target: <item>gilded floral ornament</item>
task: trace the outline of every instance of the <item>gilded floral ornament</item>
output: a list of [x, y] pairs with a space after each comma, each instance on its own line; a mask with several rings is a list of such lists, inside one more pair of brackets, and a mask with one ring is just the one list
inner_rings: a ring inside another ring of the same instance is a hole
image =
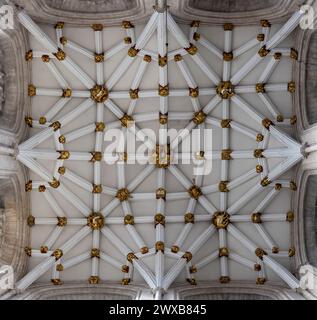
[[159, 116], [159, 123], [162, 125], [166, 125], [168, 122], [168, 114], [164, 114], [160, 113]]
[[263, 172], [263, 167], [261, 165], [257, 165], [256, 168], [256, 172], [259, 174]]
[[223, 161], [228, 160], [226, 161], [232, 160], [232, 153], [233, 151], [229, 149], [225, 149], [227, 150], [222, 150], [221, 157], [221, 158]]
[[96, 248], [92, 248], [91, 251], [91, 258], [100, 258], [100, 249]]
[[230, 215], [226, 212], [217, 212], [213, 215], [212, 220], [212, 222], [217, 229], [226, 229], [230, 222]]
[[274, 125], [272, 121], [270, 119], [266, 118], [262, 120], [262, 124], [264, 128], [265, 127], [268, 131], [270, 128], [270, 126]]
[[265, 84], [263, 83], [257, 83], [255, 87], [256, 88], [256, 92], [259, 93], [263, 93], [267, 92], [265, 90]]
[[139, 98], [139, 90], [138, 88], [136, 89], [130, 89], [129, 94], [130, 94], [130, 98], [133, 100], [135, 100]]
[[124, 224], [127, 225], [134, 225], [134, 216], [130, 215], [126, 215], [124, 218]]
[[178, 246], [174, 245], [171, 247], [171, 252], [176, 254], [177, 253], [181, 250], [180, 249]]
[[126, 278], [122, 279], [122, 283], [121, 281], [122, 285], [126, 285], [125, 286], [130, 284], [131, 280], [130, 278]]
[[270, 185], [271, 183], [271, 182], [268, 177], [265, 177], [261, 182], [262, 187], [266, 187]]
[[29, 97], [33, 97], [36, 96], [36, 87], [32, 84], [31, 83], [28, 87], [28, 95]]
[[131, 44], [132, 42], [132, 41], [131, 37], [125, 37], [124, 39], [124, 43], [127, 44]]
[[105, 123], [103, 122], [98, 122], [97, 121], [96, 126], [95, 132], [103, 132], [105, 129]]
[[25, 59], [26, 61], [30, 61], [33, 60], [33, 52], [34, 51], [30, 50], [28, 51], [27, 51], [25, 55]]
[[233, 52], [223, 52], [223, 60], [227, 62], [229, 62], [233, 60], [234, 56], [233, 57]]
[[261, 213], [254, 213], [251, 215], [251, 219], [252, 223], [257, 224], [261, 224], [262, 222], [261, 217]]
[[189, 284], [194, 286], [198, 284], [197, 283], [196, 279], [192, 278], [187, 278], [186, 280]]
[[46, 246], [42, 246], [40, 247], [40, 251], [42, 254], [46, 254], [48, 251], [48, 247]]
[[45, 185], [41, 185], [38, 187], [38, 191], [41, 193], [42, 193], [46, 191], [46, 189]]
[[295, 82], [289, 82], [288, 85], [288, 91], [291, 93], [295, 93], [296, 91], [296, 86]]
[[90, 276], [90, 278], [88, 280], [89, 284], [90, 284], [94, 285], [99, 284], [100, 280], [98, 276]]
[[254, 157], [258, 159], [263, 158], [264, 158], [264, 153], [263, 155], [264, 150], [262, 149], [256, 149], [254, 152]]
[[219, 257], [228, 257], [229, 255], [229, 249], [227, 247], [223, 247], [219, 249]]
[[70, 152], [68, 151], [62, 150], [64, 151], [59, 151], [59, 153], [60, 155], [58, 159], [61, 160], [68, 160], [70, 157]]
[[178, 54], [174, 56], [174, 60], [175, 62], [179, 62], [183, 60], [183, 58], [181, 54]]
[[33, 187], [32, 186], [32, 182], [30, 179], [25, 185], [25, 191], [28, 192], [32, 191]]
[[52, 284], [56, 286], [61, 285], [63, 284], [61, 280], [59, 279], [51, 279]]
[[270, 53], [270, 50], [266, 49], [266, 48], [265, 44], [259, 51], [258, 53], [260, 57], [264, 58], [265, 57]]
[[195, 215], [191, 213], [186, 213], [184, 216], [184, 223], [187, 224], [194, 224], [195, 222]]
[[60, 175], [64, 175], [66, 172], [66, 167], [63, 166], [58, 168], [58, 172]]
[[219, 278], [219, 282], [222, 284], [227, 284], [231, 281], [230, 277], [226, 276], [222, 276]]
[[57, 226], [61, 227], [65, 227], [67, 224], [67, 217], [57, 217]]
[[260, 42], [263, 42], [265, 40], [265, 36], [262, 32], [262, 34], [258, 34], [257, 36], [257, 40]]
[[207, 115], [202, 111], [200, 111], [195, 113], [193, 118], [192, 121], [197, 125], [199, 125], [205, 122]]
[[143, 60], [144, 61], [148, 63], [150, 63], [152, 61], [152, 57], [149, 55], [144, 55]]
[[196, 200], [198, 200], [200, 196], [204, 195], [203, 194], [200, 188], [201, 187], [199, 187], [195, 185], [194, 185], [188, 189], [188, 192], [191, 197]]
[[266, 278], [262, 277], [258, 277], [256, 280], [256, 284], [259, 285], [264, 285], [266, 281]]
[[199, 20], [196, 20], [192, 21], [190, 26], [193, 28], [196, 27], [194, 28], [198, 28], [200, 25], [200, 21]]
[[290, 58], [294, 60], [298, 60], [298, 51], [296, 49], [292, 48], [291, 47]]
[[296, 251], [295, 247], [291, 247], [288, 252], [288, 256], [290, 257], [294, 257], [296, 253]]
[[65, 23], [63, 22], [57, 22], [54, 27], [56, 29], [63, 29], [65, 25]]
[[221, 126], [224, 130], [225, 128], [227, 129], [231, 128], [231, 124], [232, 120], [230, 119], [223, 119], [221, 122]]
[[134, 25], [129, 21], [122, 21], [122, 26], [125, 30], [126, 29], [134, 28]]
[[63, 251], [61, 249], [57, 249], [53, 252], [52, 256], [54, 256], [56, 260], [56, 261], [60, 259], [63, 255]]
[[56, 60], [63, 61], [66, 59], [66, 54], [63, 50], [59, 48], [57, 52], [53, 54], [55, 55], [54, 56], [58, 59]]
[[191, 44], [190, 45], [187, 49], [186, 47], [185, 50], [189, 53], [187, 54], [193, 55], [197, 54], [198, 50], [198, 49], [195, 45]]
[[26, 247], [25, 246], [24, 251], [28, 257], [31, 257], [32, 255], [32, 248], [28, 247]]
[[156, 253], [159, 251], [161, 251], [163, 254], [164, 252], [165, 247], [164, 242], [160, 241], [159, 241], [155, 243], [155, 247]]
[[160, 214], [156, 214], [154, 218], [154, 221], [155, 227], [160, 224], [161, 225], [165, 226], [165, 216], [159, 213]]
[[291, 223], [292, 222], [294, 221], [295, 217], [295, 216], [294, 212], [290, 211], [289, 211], [286, 216], [286, 221]]
[[45, 117], [43, 116], [42, 115], [39, 119], [39, 124], [41, 125], [45, 125], [47, 121]]
[[261, 134], [257, 134], [256, 139], [257, 142], [262, 142], [264, 140], [264, 136]]
[[96, 63], [100, 63], [104, 62], [105, 58], [104, 53], [100, 53], [100, 54], [95, 53], [95, 61]]
[[169, 96], [169, 85], [163, 86], [159, 85], [159, 91], [158, 89], [159, 96], [165, 97]]
[[124, 273], [129, 273], [129, 266], [125, 265], [124, 264], [121, 268], [121, 271]]
[[57, 121], [53, 123], [49, 126], [55, 131], [59, 130], [61, 127], [61, 123], [58, 121]]
[[292, 180], [291, 182], [290, 180], [290, 189], [293, 191], [297, 191], [297, 186], [296, 182]]
[[127, 200], [132, 197], [131, 196], [130, 192], [127, 188], [123, 188], [119, 190], [118, 189], [116, 196], [116, 198], [120, 200], [120, 202], [128, 201]]
[[95, 85], [90, 91], [91, 97], [91, 99], [98, 103], [103, 103], [107, 100], [109, 96], [109, 92], [107, 88], [104, 86], [99, 85]]
[[197, 267], [193, 266], [191, 267], [190, 268], [190, 273], [193, 274], [197, 273], [198, 271]]
[[102, 161], [102, 157], [103, 157], [101, 152], [97, 152], [97, 151], [95, 152], [91, 152], [92, 157], [90, 161], [90, 162], [94, 162], [93, 163]]
[[255, 251], [255, 255], [262, 260], [265, 254], [266, 256], [267, 254], [262, 248], [257, 248]]
[[224, 26], [224, 31], [232, 31], [234, 29], [234, 25], [231, 23], [225, 23]]
[[218, 186], [219, 193], [220, 192], [224, 193], [228, 193], [230, 191], [228, 186], [229, 182], [227, 181], [221, 181]]
[[199, 95], [199, 88], [197, 87], [195, 88], [189, 88], [189, 96], [193, 98], [197, 98]]
[[135, 46], [134, 46], [130, 48], [128, 52], [128, 55], [132, 58], [136, 57], [138, 54], [140, 50], [135, 48]]
[[41, 58], [44, 63], [49, 63], [50, 62], [50, 58], [49, 55], [42, 55], [42, 57]]
[[105, 221], [104, 216], [100, 213], [91, 213], [87, 218], [87, 225], [93, 230], [100, 230], [104, 227], [105, 223]]
[[58, 139], [61, 144], [65, 144], [66, 142], [66, 137], [63, 135], [61, 135]]
[[56, 179], [54, 178], [50, 183], [49, 181], [49, 185], [53, 188], [55, 189], [59, 188], [60, 184], [60, 182]]
[[167, 55], [162, 57], [163, 56], [158, 55], [158, 63], [160, 67], [165, 67], [167, 64], [168, 60]]
[[65, 98], [70, 98], [72, 95], [72, 90], [69, 88], [65, 88], [67, 89], [63, 89], [63, 92], [62, 97]]
[[103, 30], [104, 26], [101, 24], [93, 24], [91, 27], [95, 32], [99, 32], [97, 31], [101, 32]]
[[28, 116], [25, 117], [25, 122], [28, 127], [33, 127], [33, 121], [32, 117]]
[[99, 185], [97, 185], [93, 184], [93, 186], [92, 193], [95, 194], [101, 194], [103, 190], [103, 188], [101, 184]]
[[195, 41], [199, 41], [201, 37], [200, 33], [196, 32], [193, 34], [193, 38]]
[[137, 260], [138, 259], [134, 253], [131, 252], [127, 254], [127, 262], [128, 260], [131, 264], [133, 261], [133, 260]]
[[156, 191], [156, 198], [157, 200], [161, 199], [166, 200], [166, 190], [163, 188], [158, 188]]
[[235, 88], [233, 84], [229, 81], [223, 81], [219, 83], [216, 89], [217, 94], [223, 99], [228, 99], [232, 98], [235, 94]]
[[60, 38], [60, 43], [65, 46], [66, 45], [67, 45], [68, 40], [66, 40], [68, 39], [64, 36]]
[[192, 260], [192, 256], [193, 257], [191, 252], [185, 252], [183, 256], [182, 257], [184, 260], [185, 258], [187, 262], [190, 262]]
[[28, 216], [27, 220], [27, 224], [30, 228], [31, 227], [35, 225], [35, 217], [31, 215], [29, 216]]
[[123, 127], [127, 128], [131, 127], [134, 123], [134, 120], [132, 116], [125, 114], [120, 120]]

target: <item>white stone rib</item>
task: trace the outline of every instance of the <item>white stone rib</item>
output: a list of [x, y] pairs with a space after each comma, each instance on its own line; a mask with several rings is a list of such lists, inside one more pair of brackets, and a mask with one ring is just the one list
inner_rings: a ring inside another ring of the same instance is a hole
[[[28, 273], [19, 281], [17, 282], [16, 287], [19, 290], [24, 290], [26, 289], [43, 274], [50, 269], [55, 262], [55, 258], [53, 256], [49, 256], [51, 257], [48, 257], [34, 268]], [[62, 252], [65, 254], [67, 253], [91, 232], [91, 229], [87, 226], [83, 228], [78, 232], [63, 245], [59, 248], [64, 251]]]

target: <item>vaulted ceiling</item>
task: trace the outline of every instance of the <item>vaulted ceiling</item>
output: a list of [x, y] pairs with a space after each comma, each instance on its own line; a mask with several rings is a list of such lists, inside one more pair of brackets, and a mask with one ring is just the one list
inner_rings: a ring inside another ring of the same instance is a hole
[[[29, 137], [22, 140], [15, 151], [15, 158], [27, 169], [28, 177], [25, 186], [30, 203], [26, 221], [30, 229], [30, 238], [24, 250], [28, 257], [27, 271], [17, 284], [18, 289], [50, 283], [57, 285], [83, 281], [91, 285], [105, 284], [109, 281], [120, 281], [124, 285], [147, 285], [159, 298], [177, 283], [198, 284], [215, 280], [228, 287], [230, 282], [276, 285], [298, 288], [300, 282], [295, 276], [295, 249], [292, 234], [294, 219], [293, 201], [296, 190], [296, 167], [303, 159], [301, 143], [297, 141], [297, 118], [294, 111], [295, 92], [298, 88], [294, 74], [294, 67], [298, 59], [296, 28], [303, 13], [294, 10], [290, 1], [259, 2], [205, 1], [190, 0], [171, 4], [169, 12], [152, 10], [152, 1], [84, 1], [32, 0], [27, 4], [19, 0], [19, 4], [25, 5], [38, 22], [34, 22], [26, 12], [18, 10], [18, 22], [29, 32], [25, 63], [30, 73], [27, 81], [30, 109], [25, 111], [25, 121], [29, 128]], [[177, 149], [177, 135], [168, 140], [144, 139], [140, 130], [150, 128], [157, 134], [160, 129], [212, 129], [212, 138], [201, 148], [183, 155], [189, 159], [189, 165], [177, 162], [181, 155]], [[147, 146], [150, 157], [126, 149], [117, 153], [114, 165], [105, 162], [109, 154], [103, 153], [112, 141], [103, 141], [110, 129], [119, 129], [125, 134], [133, 132], [139, 139], [137, 146]], [[214, 23], [188, 22], [188, 9], [195, 15], [205, 13], [201, 20], [211, 19], [217, 12]], [[272, 23], [264, 18], [255, 26], [255, 12], [272, 12], [273, 7], [277, 16], [272, 13]], [[167, 163], [162, 164], [158, 152], [158, 144], [170, 151]], [[118, 21], [134, 10], [137, 18], [132, 23], [126, 20], [119, 26]], [[213, 169], [204, 176], [197, 175], [197, 160], [199, 164]], [[237, 11], [254, 11], [239, 25]], [[94, 14], [113, 14], [109, 19], [103, 18], [90, 26]], [[279, 23], [277, 11], [282, 10], [289, 18]], [[136, 156], [152, 163], [128, 163]], [[7, 208], [13, 205], [9, 198], [4, 197]], [[42, 9], [42, 18], [34, 9], [37, 5]], [[45, 14], [54, 25], [43, 22]], [[128, 120], [135, 121], [136, 129], [128, 124]], [[285, 8], [294, 14], [290, 19]], [[225, 21], [226, 13], [233, 14]], [[69, 16], [75, 11], [74, 20]], [[48, 16], [52, 12], [58, 16]]]

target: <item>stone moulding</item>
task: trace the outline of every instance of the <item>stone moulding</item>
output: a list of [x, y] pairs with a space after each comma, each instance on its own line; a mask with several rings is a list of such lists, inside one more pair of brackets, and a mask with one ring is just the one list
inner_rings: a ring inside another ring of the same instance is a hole
[[260, 20], [264, 17], [269, 17], [271, 22], [276, 23], [286, 19], [289, 16], [295, 11], [298, 5], [299, 5], [305, 2], [302, 0], [282, 0], [276, 1], [276, 5], [270, 6], [268, 8], [255, 10], [246, 12], [215, 12], [206, 10], [198, 9], [190, 5], [191, 1], [190, 0], [186, 0], [182, 1], [178, 1], [177, 4], [178, 5], [177, 12], [173, 12], [181, 19], [199, 20], [203, 23], [223, 24], [229, 21], [237, 25], [258, 24]]
[[308, 184], [309, 177], [312, 176], [317, 175], [317, 170], [315, 169], [311, 170], [309, 169], [304, 172], [305, 168], [301, 169], [297, 173], [297, 180], [296, 178], [298, 189], [299, 191], [295, 193], [293, 200], [292, 206], [297, 214], [297, 219], [295, 219], [293, 224], [292, 231], [293, 238], [294, 244], [297, 250], [297, 254], [295, 256], [295, 270], [298, 272], [301, 266], [305, 265], [313, 261], [309, 261], [307, 250], [305, 234], [305, 208], [306, 188]]
[[[52, 23], [56, 23], [57, 20], [61, 20], [67, 24], [79, 26], [91, 25], [99, 22], [105, 26], [117, 25], [121, 25], [122, 20], [145, 21], [146, 18], [150, 13], [151, 4], [144, 0], [135, 0], [136, 4], [131, 8], [124, 10], [120, 9], [115, 11], [116, 4], [114, 4], [114, 10], [106, 12], [85, 12], [76, 5], [77, 0], [68, 0], [73, 2], [74, 10], [67, 10], [54, 7], [45, 0], [30, 0], [26, 1], [22, 0], [15, 1], [21, 4], [34, 19], [39, 22]], [[119, 8], [123, 8], [127, 6], [123, 4], [121, 7], [119, 4]], [[78, 11], [75, 11], [77, 6]]]
[[11, 265], [15, 272], [16, 279], [21, 278], [27, 270], [27, 266], [28, 260], [24, 252], [24, 247], [29, 244], [29, 229], [26, 222], [29, 212], [29, 200], [24, 191], [24, 185], [27, 178], [26, 170], [15, 162], [11, 157], [1, 156], [0, 160], [1, 164], [0, 175], [0, 180], [8, 180], [14, 191], [13, 195], [15, 203], [15, 208], [11, 210], [9, 215], [5, 221], [3, 227], [4, 234], [3, 241], [0, 241], [0, 264]]
[[[317, 29], [309, 29], [305, 30], [299, 29], [296, 38], [295, 47], [298, 48], [299, 62], [295, 64], [294, 71], [295, 79], [295, 83], [298, 83], [299, 88], [296, 92], [294, 96], [295, 102], [295, 111], [297, 115], [298, 121], [298, 125], [297, 123], [299, 134], [302, 135], [306, 133], [303, 131], [313, 128], [317, 124], [310, 124], [308, 118], [307, 107], [308, 109], [307, 100], [307, 89], [306, 85], [307, 81], [307, 69], [308, 55], [310, 51], [311, 40], [313, 36]], [[315, 17], [314, 25], [316, 26], [317, 22], [317, 17]], [[315, 12], [317, 9], [317, 2], [314, 6]]]
[[207, 299], [203, 296], [218, 296], [231, 294], [236, 296], [237, 294], [243, 301], [243, 296], [248, 295], [254, 295], [256, 299], [260, 299], [277, 300], [304, 300], [304, 298], [299, 294], [283, 286], [275, 285], [268, 285], [259, 287], [253, 283], [249, 283], [245, 281], [242, 282], [238, 281], [232, 281], [225, 286], [225, 287], [217, 282], [200, 282], [198, 286], [194, 288], [182, 285], [177, 285], [173, 288], [175, 293], [175, 300], [189, 300], [193, 298], [200, 299]]
[[29, 66], [25, 62], [25, 57], [20, 53], [29, 50], [26, 31], [18, 25], [14, 30], [3, 30], [0, 34], [0, 46], [4, 56], [2, 61], [6, 75], [6, 82], [5, 95], [6, 99], [4, 103], [4, 110], [8, 110], [13, 114], [14, 112], [14, 122], [7, 127], [0, 125], [0, 144], [10, 145], [21, 142], [26, 137], [27, 131], [27, 127], [22, 125], [24, 117], [30, 108], [29, 99], [27, 99], [27, 88], [24, 84], [28, 82]]
[[107, 300], [114, 299], [113, 296], [117, 299], [132, 300], [138, 299], [141, 294], [141, 292], [144, 287], [135, 285], [123, 288], [121, 283], [107, 281], [106, 285], [100, 282], [98, 286], [93, 286], [89, 285], [85, 282], [66, 282], [61, 286], [55, 286], [44, 284], [37, 284], [32, 286], [23, 293], [11, 297], [12, 300], [52, 300], [61, 299], [63, 300], [86, 299], [92, 298], [96, 300]]

